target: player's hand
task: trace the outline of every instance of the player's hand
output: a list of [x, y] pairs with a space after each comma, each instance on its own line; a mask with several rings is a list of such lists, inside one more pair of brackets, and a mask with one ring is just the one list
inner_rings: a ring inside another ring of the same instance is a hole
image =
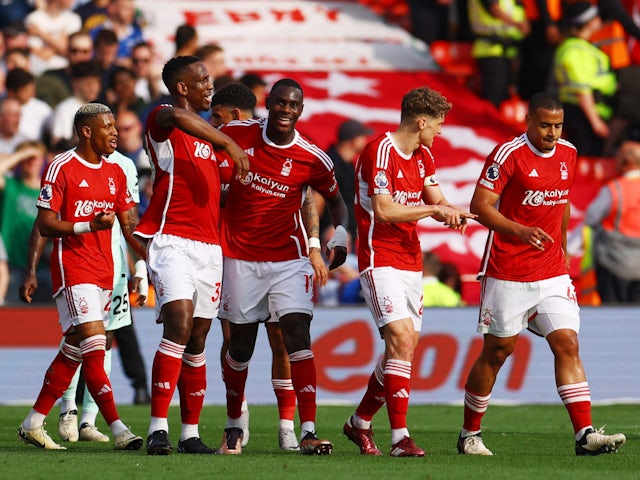
[[111, 211], [104, 211], [98, 213], [94, 219], [90, 221], [92, 231], [107, 230], [112, 228], [116, 218], [115, 212]]
[[554, 239], [549, 235], [542, 229], [538, 227], [525, 227], [519, 234], [520, 239], [523, 243], [528, 244], [534, 248], [540, 251], [544, 251], [547, 242], [554, 243]]
[[38, 288], [38, 284], [37, 275], [34, 273], [29, 273], [25, 275], [22, 283], [19, 288], [19, 297], [23, 302], [30, 303], [32, 302], [32, 296]]
[[347, 254], [347, 246], [348, 236], [346, 230], [341, 224], [337, 226], [334, 235], [327, 243], [326, 256], [332, 260], [329, 266], [330, 271], [340, 266], [345, 262]]
[[323, 259], [321, 254], [321, 250], [317, 248], [309, 248], [309, 259], [312, 266], [314, 270], [314, 275], [315, 283], [320, 286], [324, 286], [328, 279], [329, 271]]
[[451, 229], [460, 230], [462, 235], [465, 233], [467, 226], [467, 220], [477, 218], [477, 215], [464, 211], [452, 206], [446, 205], [438, 205], [438, 212], [433, 216], [436, 220], [440, 221], [446, 225]]
[[234, 142], [231, 142], [227, 148], [227, 152], [228, 152], [236, 167], [236, 172], [237, 176], [241, 179], [245, 179], [250, 170], [250, 166], [248, 157], [245, 151]]
[[148, 276], [145, 260], [138, 260], [135, 264], [135, 271], [132, 282], [132, 290], [137, 292], [138, 296], [136, 300], [136, 306], [142, 306], [145, 304], [148, 294], [149, 287]]

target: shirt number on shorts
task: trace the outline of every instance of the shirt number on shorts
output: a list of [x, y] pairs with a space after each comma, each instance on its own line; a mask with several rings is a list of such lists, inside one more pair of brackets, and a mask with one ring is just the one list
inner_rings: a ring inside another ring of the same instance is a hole
[[112, 298], [112, 302], [114, 305], [113, 312], [114, 316], [122, 313], [126, 313], [129, 309], [128, 293], [125, 293], [121, 296], [116, 296]]
[[215, 285], [214, 293], [211, 299], [214, 303], [218, 301], [220, 297], [221, 289], [221, 283], [219, 282], [218, 281]]

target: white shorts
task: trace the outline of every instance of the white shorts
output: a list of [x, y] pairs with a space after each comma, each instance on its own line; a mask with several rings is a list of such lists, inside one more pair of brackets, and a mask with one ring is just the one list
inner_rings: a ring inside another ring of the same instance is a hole
[[222, 275], [222, 254], [220, 245], [206, 243], [171, 235], [157, 234], [149, 243], [147, 249], [147, 265], [150, 281], [154, 287], [156, 298], [156, 318], [160, 318], [160, 311], [165, 304], [177, 300], [192, 300], [194, 305], [193, 317], [211, 319], [217, 316], [220, 299]]
[[106, 328], [108, 321], [111, 300], [112, 290], [104, 289], [92, 284], [80, 284], [63, 288], [55, 298], [57, 308], [59, 315], [59, 320], [63, 334], [72, 333], [73, 328], [81, 324], [98, 321], [102, 321]]
[[267, 321], [273, 314], [277, 319], [289, 313], [298, 313], [313, 314], [313, 268], [307, 258], [278, 262], [256, 262], [224, 258], [224, 276], [221, 306], [219, 316], [236, 324], [244, 324]]
[[379, 267], [366, 270], [360, 274], [360, 283], [365, 301], [370, 310], [376, 325], [379, 329], [392, 322], [409, 318], [412, 319], [415, 331], [421, 331], [423, 310], [422, 299], [422, 272], [400, 270], [392, 267]]
[[489, 277], [483, 278], [482, 282], [481, 305], [477, 331], [484, 334], [489, 333], [498, 337], [507, 337], [518, 335], [525, 327], [537, 334], [545, 337], [550, 333], [559, 329], [571, 329], [578, 333], [580, 324], [579, 308], [574, 287], [568, 274], [534, 282], [518, 282], [501, 280]]
[[108, 318], [107, 331], [113, 331], [131, 324], [132, 323], [131, 312], [131, 306], [129, 300], [128, 283], [125, 277], [125, 281], [114, 284], [112, 296], [110, 313]]

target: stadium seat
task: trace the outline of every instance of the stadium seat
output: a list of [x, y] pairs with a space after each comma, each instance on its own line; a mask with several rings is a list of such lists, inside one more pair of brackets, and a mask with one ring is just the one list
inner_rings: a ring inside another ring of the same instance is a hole
[[509, 124], [522, 131], [526, 131], [526, 125], [527, 103], [514, 93], [510, 98], [502, 102], [499, 109], [499, 115], [504, 122]]
[[475, 60], [472, 55], [472, 42], [463, 42], [438, 40], [431, 43], [429, 47], [431, 55], [444, 72], [452, 76], [457, 80], [459, 84], [466, 86], [472, 90], [476, 90], [477, 69]]
[[600, 157], [578, 156], [578, 174], [588, 179], [588, 180], [603, 184], [616, 177], [617, 174], [615, 157], [608, 157], [604, 156]]

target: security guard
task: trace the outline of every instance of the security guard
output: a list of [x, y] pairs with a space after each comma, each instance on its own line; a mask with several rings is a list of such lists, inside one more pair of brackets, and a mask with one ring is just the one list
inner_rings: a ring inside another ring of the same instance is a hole
[[472, 55], [476, 58], [481, 78], [481, 96], [490, 101], [497, 107], [509, 96], [509, 88], [512, 83], [512, 74], [515, 70], [515, 63], [519, 54], [520, 43], [530, 30], [530, 26], [525, 14], [525, 10], [519, 0], [469, 0], [468, 4], [469, 18], [474, 39]]
[[558, 96], [564, 107], [564, 131], [567, 139], [575, 145], [580, 156], [597, 156], [602, 155], [604, 140], [609, 134], [608, 122], [613, 114], [614, 95], [616, 91], [616, 77], [610, 66], [609, 57], [589, 41], [590, 36], [601, 27], [601, 20], [598, 13], [598, 7], [587, 2], [581, 1], [566, 6], [563, 18], [568, 35], [555, 52], [554, 71], [558, 89]]

